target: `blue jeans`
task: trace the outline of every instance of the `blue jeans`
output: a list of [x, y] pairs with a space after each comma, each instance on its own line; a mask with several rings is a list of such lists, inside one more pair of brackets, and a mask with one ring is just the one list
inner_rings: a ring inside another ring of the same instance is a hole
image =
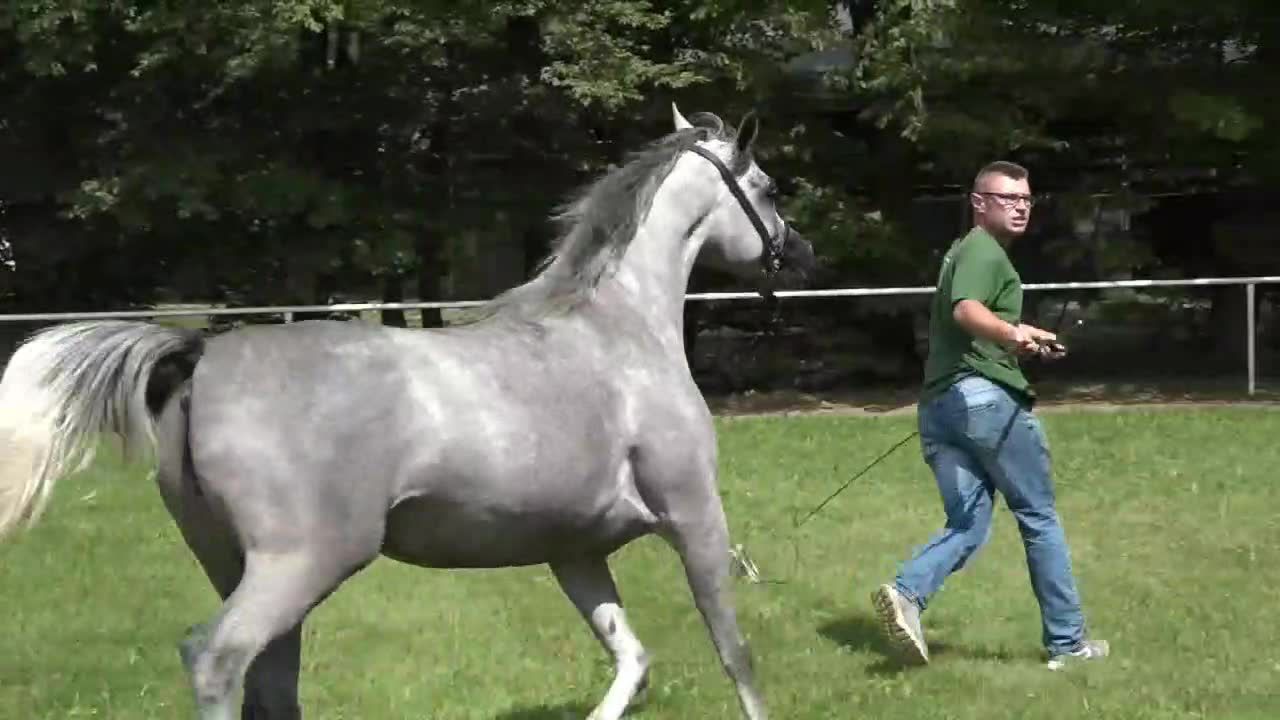
[[943, 392], [920, 405], [918, 419], [923, 454], [935, 477], [946, 515], [946, 524], [903, 565], [895, 581], [899, 590], [923, 608], [951, 573], [961, 569], [990, 536], [995, 492], [1000, 492], [1017, 522], [1025, 550], [1032, 588], [1041, 610], [1043, 643], [1050, 653], [1074, 649], [1084, 638], [1084, 621], [1065, 536], [1056, 511], [1049, 450], [1039, 421], [1026, 405], [1001, 386], [978, 375], [962, 379]]

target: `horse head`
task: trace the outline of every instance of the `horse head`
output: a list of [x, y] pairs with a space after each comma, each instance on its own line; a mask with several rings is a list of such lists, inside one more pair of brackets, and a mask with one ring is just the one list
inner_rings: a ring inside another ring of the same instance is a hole
[[[698, 259], [700, 263], [729, 273], [735, 276], [783, 286], [806, 284], [811, 279], [816, 263], [812, 244], [780, 216], [777, 206], [778, 184], [756, 162], [752, 148], [759, 131], [759, 121], [752, 112], [743, 117], [735, 132], [727, 134], [720, 118], [709, 113], [695, 113], [693, 119], [699, 123], [713, 123], [712, 132], [697, 141], [690, 149], [714, 165], [723, 180], [725, 191], [719, 195], [715, 206], [706, 216], [700, 228], [705, 237]], [[692, 131], [708, 125], [699, 125], [684, 116], [673, 102], [672, 109], [676, 131]]]

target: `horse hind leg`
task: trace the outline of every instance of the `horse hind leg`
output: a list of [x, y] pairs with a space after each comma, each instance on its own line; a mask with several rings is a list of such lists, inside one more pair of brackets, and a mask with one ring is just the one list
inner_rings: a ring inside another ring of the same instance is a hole
[[735, 685], [742, 713], [750, 720], [766, 720], [767, 712], [763, 699], [756, 686], [751, 651], [741, 633], [731, 599], [731, 586], [729, 536], [726, 519], [718, 498], [712, 492], [701, 508], [690, 508], [662, 534], [680, 556], [695, 603], [708, 629], [725, 671]]
[[649, 661], [648, 654], [628, 624], [614, 580], [604, 557], [551, 564], [551, 568], [562, 589], [591, 627], [597, 638], [614, 659], [616, 668], [614, 679], [604, 697], [589, 716], [588, 720], [618, 720], [647, 687]]
[[[300, 672], [302, 623], [300, 623], [268, 643], [253, 661], [245, 674], [243, 696], [240, 713], [241, 720], [301, 720], [302, 714], [298, 693], [298, 684]], [[209, 625], [193, 627], [180, 645], [180, 654], [188, 673], [194, 675], [199, 653], [207, 649], [209, 641]], [[215, 711], [205, 707], [199, 708], [200, 717], [234, 717], [234, 699], [222, 701]]]
[[[198, 479], [189, 463], [185, 445], [186, 419], [182, 416], [185, 391], [165, 409], [158, 426], [161, 452], [156, 481], [163, 501], [185, 542], [201, 566], [220, 598], [225, 602], [235, 590], [243, 575], [244, 563], [242, 552], [230, 528], [219, 520], [198, 488]], [[246, 675], [241, 720], [298, 720], [302, 717], [298, 697], [302, 625], [298, 624], [281, 636], [271, 641], [252, 663]], [[195, 653], [207, 642], [207, 626], [197, 626], [190, 629], [179, 649], [185, 665], [191, 668]]]
[[364, 563], [339, 563], [324, 553], [307, 549], [266, 553], [250, 550], [246, 555], [244, 576], [213, 622], [191, 633], [182, 645], [182, 655], [190, 676], [200, 720], [234, 720], [237, 714], [236, 695], [252, 664], [261, 659], [273, 663], [272, 652], [262, 655], [275, 641], [271, 650], [288, 665], [294, 665], [301, 623], [306, 615]]
[[[229, 530], [218, 522], [204, 501], [192, 492], [194, 485], [189, 480], [181, 486], [161, 478], [162, 494], [187, 544], [199, 562], [220, 597], [225, 602], [235, 590], [243, 574], [243, 561], [241, 552]], [[245, 677], [241, 720], [299, 720], [302, 716], [298, 695], [298, 682], [300, 670], [302, 626], [300, 622], [284, 634], [271, 641], [252, 663]], [[205, 626], [193, 627], [179, 649], [185, 664], [189, 669], [194, 661], [194, 653], [205, 644], [208, 630]]]
[[302, 716], [298, 693], [301, 658], [302, 636], [302, 624], [300, 623], [270, 642], [251, 664], [246, 676], [241, 720], [301, 720]]

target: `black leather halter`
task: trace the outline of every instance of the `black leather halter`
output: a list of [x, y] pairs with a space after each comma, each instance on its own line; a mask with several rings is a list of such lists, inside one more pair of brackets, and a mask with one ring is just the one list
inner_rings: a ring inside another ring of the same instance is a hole
[[709, 161], [715, 166], [760, 236], [763, 244], [761, 260], [766, 275], [773, 275], [781, 268], [783, 244], [786, 236], [785, 230], [776, 236], [770, 235], [759, 215], [747, 198], [736, 178], [722, 160], [709, 150], [695, 144], [688, 149]]

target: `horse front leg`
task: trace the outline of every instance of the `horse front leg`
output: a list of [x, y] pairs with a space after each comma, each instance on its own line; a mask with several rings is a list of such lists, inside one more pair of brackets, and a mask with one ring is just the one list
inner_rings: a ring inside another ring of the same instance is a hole
[[648, 654], [630, 627], [605, 557], [551, 563], [551, 568], [562, 589], [591, 627], [598, 640], [613, 657], [616, 668], [614, 680], [604, 697], [589, 716], [588, 720], [618, 720], [632, 704], [638, 700], [647, 686], [649, 662]]
[[718, 495], [711, 484], [704, 498], [697, 502], [681, 504], [679, 508], [672, 508], [671, 522], [665, 536], [681, 558], [694, 601], [705, 622], [726, 673], [735, 684], [742, 712], [750, 720], [766, 720], [767, 714], [763, 699], [756, 686], [751, 651], [740, 631], [732, 599], [729, 536], [725, 515]]

